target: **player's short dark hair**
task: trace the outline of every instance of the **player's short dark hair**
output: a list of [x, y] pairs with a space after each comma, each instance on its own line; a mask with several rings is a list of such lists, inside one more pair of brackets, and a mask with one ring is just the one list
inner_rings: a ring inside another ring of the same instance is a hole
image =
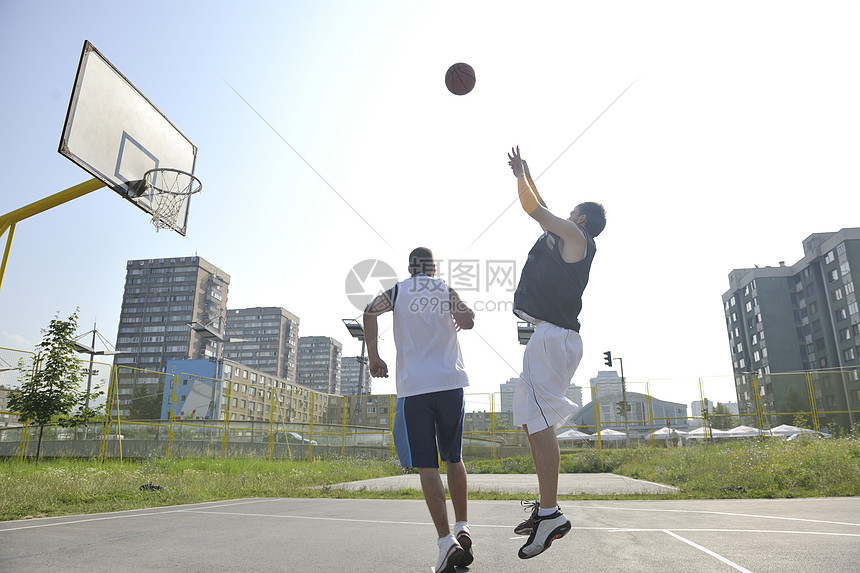
[[435, 264], [432, 251], [430, 249], [423, 247], [417, 247], [409, 254], [409, 271], [412, 276], [420, 273], [429, 274], [433, 273]]
[[606, 223], [606, 219], [605, 210], [602, 204], [591, 202], [580, 203], [576, 208], [579, 213], [586, 216], [585, 228], [592, 237], [596, 237], [604, 230]]

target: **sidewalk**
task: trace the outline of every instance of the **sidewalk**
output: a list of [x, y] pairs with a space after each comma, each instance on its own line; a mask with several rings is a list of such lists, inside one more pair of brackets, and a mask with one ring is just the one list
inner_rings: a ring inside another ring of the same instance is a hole
[[[622, 494], [669, 494], [678, 492], [677, 487], [606, 473], [582, 473], [580, 474], [560, 474], [558, 493], [562, 495], [593, 494], [603, 495]], [[503, 493], [519, 493], [537, 496], [539, 491], [536, 474], [468, 474], [468, 483], [469, 491], [493, 491]], [[420, 479], [418, 474], [404, 475], [342, 483], [331, 485], [333, 489], [384, 491], [389, 490], [410, 489], [421, 490]]]

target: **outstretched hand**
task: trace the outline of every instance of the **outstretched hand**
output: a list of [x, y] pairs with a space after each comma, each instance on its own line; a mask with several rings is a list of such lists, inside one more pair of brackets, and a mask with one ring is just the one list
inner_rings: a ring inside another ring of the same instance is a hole
[[527, 166], [520, 156], [519, 146], [511, 149], [511, 153], [508, 154], [509, 161], [508, 163], [512, 170], [515, 177], [522, 178], [527, 170]]

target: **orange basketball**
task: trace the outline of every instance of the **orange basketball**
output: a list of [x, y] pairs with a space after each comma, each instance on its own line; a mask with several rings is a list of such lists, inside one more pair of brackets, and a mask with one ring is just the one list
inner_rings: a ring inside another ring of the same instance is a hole
[[470, 65], [463, 63], [456, 63], [447, 70], [445, 78], [445, 83], [448, 90], [455, 95], [464, 95], [469, 93], [474, 87], [476, 82], [476, 78], [474, 70]]

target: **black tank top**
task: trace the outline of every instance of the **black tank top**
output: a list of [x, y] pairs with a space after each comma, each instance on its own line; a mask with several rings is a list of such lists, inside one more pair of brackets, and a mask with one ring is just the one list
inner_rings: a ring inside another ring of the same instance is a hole
[[535, 244], [529, 253], [521, 274], [519, 283], [514, 295], [514, 314], [525, 320], [538, 319], [579, 333], [580, 325], [578, 318], [582, 305], [582, 295], [588, 282], [590, 268], [597, 248], [592, 237], [580, 227], [585, 235], [587, 242], [584, 260], [574, 263], [564, 262], [559, 247], [562, 238], [547, 230]]

